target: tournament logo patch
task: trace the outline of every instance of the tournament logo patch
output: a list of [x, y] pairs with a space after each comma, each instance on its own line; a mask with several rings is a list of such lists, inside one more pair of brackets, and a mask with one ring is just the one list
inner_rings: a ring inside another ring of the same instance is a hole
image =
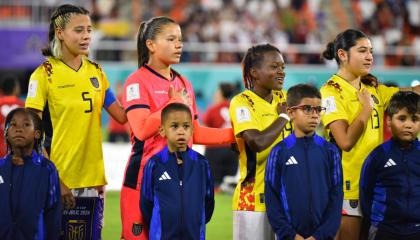
[[249, 109], [245, 107], [240, 107], [235, 109], [237, 121], [238, 123], [247, 122], [251, 121], [251, 115]]
[[326, 114], [332, 113], [337, 111], [337, 107], [336, 105], [334, 96], [330, 96], [322, 99], [322, 106], [326, 108]]
[[143, 225], [138, 223], [133, 223], [132, 228], [132, 232], [134, 236], [139, 236], [141, 234], [143, 227]]
[[127, 86], [126, 91], [126, 101], [132, 101], [130, 100], [140, 99], [140, 88], [138, 83], [134, 83]]
[[92, 84], [95, 88], [99, 88], [99, 82], [97, 78], [96, 77], [92, 77], [91, 79], [90, 77], [90, 80]]

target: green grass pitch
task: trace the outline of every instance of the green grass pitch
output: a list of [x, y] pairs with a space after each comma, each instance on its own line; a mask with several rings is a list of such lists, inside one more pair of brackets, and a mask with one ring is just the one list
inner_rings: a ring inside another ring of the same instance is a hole
[[[232, 196], [225, 194], [216, 194], [215, 199], [215, 209], [211, 221], [207, 224], [206, 231], [206, 239], [211, 240], [223, 240], [232, 239], [232, 215], [231, 204]], [[120, 216], [119, 195], [120, 193], [116, 191], [111, 191], [106, 193], [105, 208], [105, 224], [103, 229], [102, 234], [104, 240], [118, 240], [120, 236], [121, 227]]]

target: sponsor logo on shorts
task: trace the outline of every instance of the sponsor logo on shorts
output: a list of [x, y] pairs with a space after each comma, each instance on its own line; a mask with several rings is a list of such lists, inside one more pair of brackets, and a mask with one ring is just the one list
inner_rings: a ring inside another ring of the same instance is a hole
[[355, 209], [358, 207], [358, 200], [349, 200], [350, 208], [351, 206], [354, 210]]
[[139, 223], [133, 223], [132, 228], [132, 232], [134, 236], [139, 236], [141, 233], [143, 229], [143, 225]]

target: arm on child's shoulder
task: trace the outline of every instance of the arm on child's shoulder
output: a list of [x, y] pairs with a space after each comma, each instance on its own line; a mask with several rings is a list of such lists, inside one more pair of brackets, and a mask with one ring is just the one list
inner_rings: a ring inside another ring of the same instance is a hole
[[234, 143], [235, 139], [232, 128], [213, 128], [202, 126], [196, 118], [193, 122], [194, 127], [193, 140], [194, 144], [211, 145], [218, 145], [223, 144]]

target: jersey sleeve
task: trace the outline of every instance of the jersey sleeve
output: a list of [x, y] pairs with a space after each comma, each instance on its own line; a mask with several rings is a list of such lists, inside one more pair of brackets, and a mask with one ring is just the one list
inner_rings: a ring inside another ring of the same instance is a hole
[[122, 104], [126, 112], [136, 108], [145, 108], [150, 109], [150, 97], [142, 80], [137, 78], [136, 75], [130, 75], [126, 81], [124, 85], [124, 87], [122, 99]]
[[253, 129], [257, 129], [258, 124], [257, 122], [258, 120], [252, 107], [241, 95], [236, 95], [232, 100], [230, 104], [229, 111], [235, 136], [246, 130]]
[[389, 103], [391, 98], [395, 93], [399, 91], [399, 88], [397, 87], [389, 87], [382, 84], [381, 83], [378, 87], [378, 91], [385, 108], [387, 107]]
[[345, 105], [344, 101], [345, 101], [342, 97], [337, 91], [337, 90], [328, 86], [324, 86], [321, 90], [322, 100], [322, 106], [326, 108], [326, 112], [325, 113], [322, 117], [322, 122], [324, 126], [327, 126], [334, 121], [342, 119], [343, 120], [349, 121], [349, 118], [344, 107]]
[[45, 71], [43, 66], [40, 66], [34, 71], [30, 77], [28, 88], [27, 99], [26, 97], [25, 107], [43, 111], [45, 105], [48, 98], [48, 76], [46, 71]]

